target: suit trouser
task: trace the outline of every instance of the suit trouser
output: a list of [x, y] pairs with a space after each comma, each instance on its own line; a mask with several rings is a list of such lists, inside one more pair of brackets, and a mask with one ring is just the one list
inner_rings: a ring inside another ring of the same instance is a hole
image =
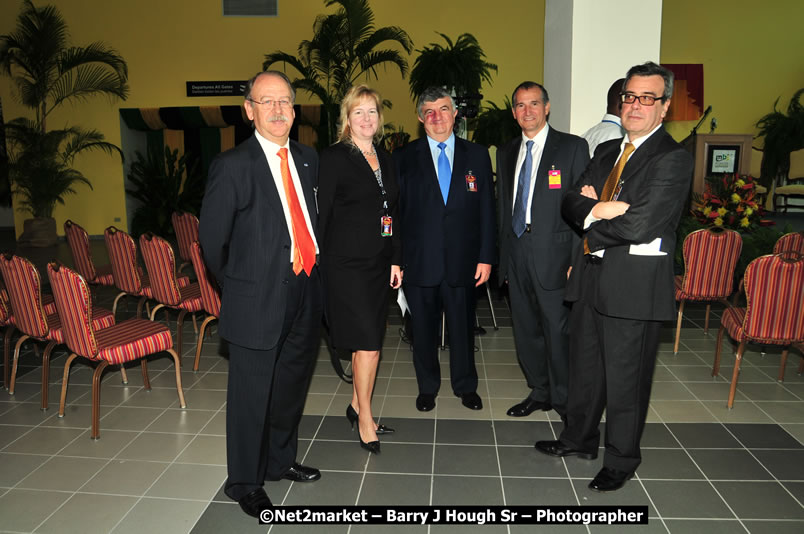
[[453, 287], [442, 281], [440, 285], [432, 287], [417, 286], [406, 283], [404, 290], [411, 314], [411, 323], [413, 330], [413, 358], [419, 390], [422, 394], [437, 394], [441, 385], [440, 368], [438, 357], [438, 331], [441, 320], [440, 313], [443, 305], [449, 335], [451, 384], [455, 394], [459, 395], [476, 391], [478, 383], [474, 357], [474, 328], [475, 286]]
[[592, 305], [598, 289], [599, 265], [587, 264], [585, 268], [581, 298], [573, 304], [570, 323], [570, 370], [567, 423], [559, 439], [572, 448], [588, 451], [596, 451], [599, 444], [599, 425], [604, 408], [606, 412], [604, 466], [622, 471], [633, 472], [641, 462], [640, 443], [648, 408], [661, 322], [616, 318], [599, 313]]
[[539, 280], [536, 265], [537, 261], [545, 261], [540, 256], [541, 252], [530, 247], [527, 241], [532, 237], [526, 233], [512, 244], [508, 276], [514, 338], [517, 355], [528, 385], [531, 389], [530, 398], [542, 402], [550, 402], [560, 415], [566, 410], [569, 366], [568, 361], [569, 306], [564, 302], [565, 288], [545, 289]]
[[309, 279], [303, 271], [298, 277], [289, 271], [287, 288], [287, 305], [281, 334], [277, 346], [266, 350], [257, 350], [230, 343], [226, 422], [227, 462], [228, 476], [224, 492], [235, 501], [264, 485], [264, 480], [278, 480], [296, 461], [298, 426], [300, 421], [319, 344], [322, 310], [321, 288], [318, 269], [314, 268]]

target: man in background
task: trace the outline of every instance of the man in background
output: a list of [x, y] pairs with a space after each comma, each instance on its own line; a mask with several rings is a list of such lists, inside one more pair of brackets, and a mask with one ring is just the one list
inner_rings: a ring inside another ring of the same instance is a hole
[[594, 152], [596, 148], [600, 143], [613, 139], [622, 138], [625, 132], [622, 128], [620, 116], [620, 109], [621, 105], [620, 94], [622, 90], [624, 79], [620, 78], [613, 83], [609, 89], [607, 95], [607, 108], [601, 122], [591, 128], [581, 136], [588, 142], [590, 158], [594, 156]]

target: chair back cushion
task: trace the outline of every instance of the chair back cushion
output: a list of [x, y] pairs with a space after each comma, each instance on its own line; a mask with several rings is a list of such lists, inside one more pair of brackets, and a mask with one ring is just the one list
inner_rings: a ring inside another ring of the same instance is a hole
[[137, 255], [136, 244], [129, 234], [110, 225], [104, 232], [104, 237], [109, 256], [116, 287], [122, 291], [130, 294], [139, 295], [142, 290], [142, 282], [136, 262]]
[[174, 230], [177, 238], [179, 255], [183, 262], [191, 262], [191, 249], [192, 243], [199, 240], [199, 222], [196, 216], [190, 213], [177, 211], [172, 214], [171, 219]]
[[214, 278], [207, 268], [204, 262], [200, 244], [198, 241], [193, 241], [191, 248], [191, 259], [201, 291], [201, 295], [203, 306], [206, 312], [217, 317], [220, 315], [220, 290]]
[[793, 232], [783, 235], [774, 245], [773, 253], [776, 254], [787, 251], [793, 251], [798, 253], [804, 255], [804, 231], [800, 231], [798, 232]]
[[94, 359], [98, 352], [98, 348], [92, 323], [92, 310], [91, 295], [86, 282], [78, 273], [68, 268], [51, 262], [48, 266], [48, 276], [50, 281], [66, 344], [72, 351], [81, 356]]
[[685, 271], [681, 285], [681, 297], [687, 300], [724, 298], [732, 294], [735, 267], [741, 251], [742, 241], [739, 233], [732, 230], [713, 231], [709, 229], [702, 229], [691, 233], [684, 239], [683, 248]]
[[747, 303], [743, 326], [744, 335], [759, 342], [766, 342], [776, 344], [786, 344], [804, 341], [804, 257], [794, 252], [762, 256], [750, 263], [746, 269], [744, 285]]
[[73, 261], [76, 269], [87, 281], [94, 281], [97, 275], [91, 256], [89, 245], [88, 233], [79, 225], [68, 219], [64, 224], [64, 228], [67, 241], [73, 257]]
[[8, 293], [3, 283], [0, 280], [0, 326], [5, 326], [11, 321], [12, 317], [10, 309], [10, 305]]
[[44, 339], [49, 331], [48, 325], [42, 302], [41, 281], [37, 270], [30, 261], [20, 256], [2, 254], [0, 258], [0, 266], [5, 282], [16, 326], [24, 333], [35, 338]]
[[148, 276], [151, 289], [154, 298], [161, 303], [172, 306], [177, 306], [182, 300], [175, 274], [175, 259], [173, 250], [169, 243], [163, 239], [150, 233], [140, 235], [140, 247]]

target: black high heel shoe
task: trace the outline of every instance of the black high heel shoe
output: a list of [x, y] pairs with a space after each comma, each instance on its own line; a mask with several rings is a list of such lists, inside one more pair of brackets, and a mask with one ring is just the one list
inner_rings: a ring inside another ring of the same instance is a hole
[[364, 442], [360, 434], [360, 430], [358, 426], [358, 436], [361, 448], [362, 448], [374, 454], [380, 454], [380, 441], [378, 440], [373, 441], [369, 442]]
[[[347, 407], [346, 412], [346, 416], [353, 430], [355, 424], [358, 420], [358, 413], [354, 409], [350, 403]], [[395, 433], [395, 429], [393, 428], [380, 424], [376, 430], [376, 432], [378, 435]]]

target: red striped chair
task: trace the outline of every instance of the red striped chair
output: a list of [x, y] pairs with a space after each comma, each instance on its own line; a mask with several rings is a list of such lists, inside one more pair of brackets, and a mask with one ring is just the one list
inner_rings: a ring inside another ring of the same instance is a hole
[[776, 254], [787, 251], [794, 251], [804, 255], [804, 231], [797, 232], [791, 232], [780, 237], [774, 245], [773, 253]]
[[150, 387], [145, 356], [166, 351], [174, 358], [177, 391], [181, 409], [186, 407], [182, 386], [178, 354], [172, 348], [172, 337], [168, 328], [158, 323], [138, 318], [130, 319], [101, 330], [95, 328], [94, 309], [87, 283], [77, 272], [52, 262], [48, 266], [48, 273], [59, 314], [63, 319], [65, 341], [71, 352], [65, 364], [60, 402], [59, 417], [64, 417], [71, 362], [80, 356], [98, 363], [93, 373], [92, 390], [92, 422], [91, 439], [99, 439], [100, 378], [107, 365], [119, 365], [139, 359], [141, 363], [144, 387], [149, 391]]
[[686, 301], [707, 301], [704, 330], [708, 334], [709, 318], [712, 301], [719, 301], [726, 304], [726, 299], [733, 291], [735, 267], [741, 252], [742, 242], [739, 232], [731, 230], [700, 229], [691, 233], [684, 239], [683, 250], [685, 273], [675, 277], [675, 299], [680, 302], [675, 336], [674, 353], [678, 351], [684, 306]]
[[171, 220], [177, 239], [179, 256], [182, 262], [177, 271], [180, 272], [192, 262], [191, 256], [192, 256], [191, 248], [193, 243], [199, 240], [199, 222], [196, 216], [187, 212], [177, 211], [172, 214]]
[[188, 312], [193, 313], [202, 310], [201, 290], [198, 282], [191, 283], [183, 287], [179, 284], [176, 276], [174, 251], [167, 241], [149, 232], [140, 236], [140, 247], [151, 285], [152, 296], [158, 303], [151, 311], [150, 319], [153, 320], [157, 311], [163, 307], [170, 308], [178, 310], [176, 347], [180, 355], [182, 354], [182, 334], [184, 318]]
[[[111, 226], [104, 231], [104, 237], [112, 267], [116, 287], [121, 291], [114, 300], [112, 312], [116, 315], [116, 310], [120, 299], [126, 296], [138, 297], [137, 317], [142, 317], [142, 309], [147, 299], [154, 299], [148, 275], [137, 265], [137, 248], [134, 240], [128, 233]], [[178, 286], [183, 287], [190, 283], [188, 276], [180, 276], [178, 280]]]
[[[46, 411], [48, 403], [49, 361], [53, 348], [65, 341], [61, 318], [57, 313], [47, 313], [42, 302], [41, 281], [38, 271], [30, 261], [19, 256], [7, 255], [0, 255], [0, 269], [6, 282], [16, 328], [22, 333], [15, 346], [9, 385], [9, 394], [14, 394], [19, 355], [22, 343], [29, 338], [47, 344], [42, 356], [42, 395], [41, 408]], [[93, 309], [93, 326], [97, 329], [106, 328], [114, 324], [114, 317], [110, 311], [97, 307]]]
[[68, 219], [64, 224], [65, 234], [73, 257], [73, 261], [76, 269], [85, 279], [89, 284], [96, 285], [114, 287], [115, 284], [111, 265], [106, 265], [96, 268], [93, 261], [90, 251], [88, 233], [79, 225]]
[[744, 280], [746, 308], [738, 308], [730, 304], [721, 317], [721, 326], [718, 334], [712, 376], [718, 376], [720, 365], [722, 337], [725, 331], [739, 344], [736, 356], [728, 402], [729, 409], [733, 406], [740, 366], [746, 343], [783, 346], [782, 361], [784, 366], [790, 345], [804, 343], [804, 256], [794, 252], [786, 252], [781, 254], [761, 256], [750, 263], [746, 269]]
[[[9, 362], [10, 340], [16, 330], [14, 315], [11, 312], [9, 296], [4, 284], [0, 280], [0, 327], [5, 327], [4, 338], [4, 347], [3, 386], [7, 391], [9, 388]], [[47, 315], [56, 313], [55, 303], [51, 294], [44, 294], [42, 297], [44, 311]]]
[[206, 327], [212, 321], [218, 319], [221, 305], [220, 290], [214, 278], [207, 268], [204, 262], [200, 244], [198, 241], [193, 241], [191, 248], [191, 259], [195, 271], [198, 284], [200, 288], [202, 305], [203, 309], [208, 315], [202, 323], [198, 334], [196, 351], [193, 370], [197, 371], [199, 367], [200, 357]]

